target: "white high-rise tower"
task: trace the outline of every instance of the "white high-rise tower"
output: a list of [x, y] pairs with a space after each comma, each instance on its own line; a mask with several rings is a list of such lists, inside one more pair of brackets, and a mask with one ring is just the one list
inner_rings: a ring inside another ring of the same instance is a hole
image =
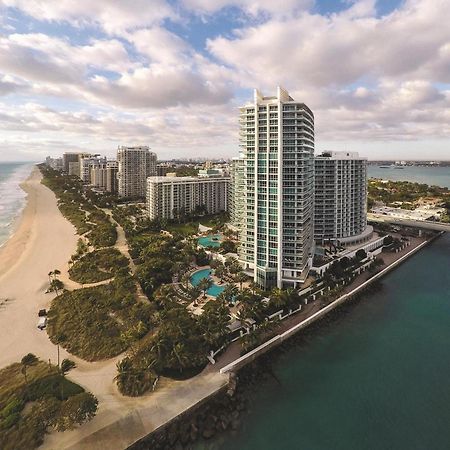
[[273, 97], [264, 97], [255, 89], [254, 101], [240, 108], [240, 147], [244, 166], [243, 201], [244, 208], [240, 236], [241, 241], [240, 258], [246, 268], [253, 270], [255, 282], [264, 288], [279, 287], [297, 287], [306, 280], [311, 265], [314, 247], [313, 209], [314, 195], [314, 114], [305, 104], [294, 101], [285, 89], [278, 87], [277, 95]]
[[129, 198], [145, 197], [147, 185], [147, 178], [151, 176], [156, 176], [156, 169], [157, 157], [155, 153], [149, 151], [149, 147], [145, 146], [133, 147], [119, 146], [117, 154], [118, 172], [118, 190], [119, 196]]

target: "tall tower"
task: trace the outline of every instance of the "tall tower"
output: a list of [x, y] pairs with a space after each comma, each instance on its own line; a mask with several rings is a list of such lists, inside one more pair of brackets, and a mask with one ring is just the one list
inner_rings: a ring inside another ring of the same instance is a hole
[[312, 260], [314, 246], [313, 229], [314, 173], [314, 114], [305, 104], [294, 101], [287, 91], [278, 86], [276, 97], [264, 97], [255, 89], [253, 102], [240, 108], [240, 144], [244, 166], [243, 207], [243, 221], [240, 231], [240, 258], [247, 269], [253, 270], [254, 281], [264, 288], [279, 287], [298, 287], [306, 280]]
[[118, 190], [119, 196], [129, 198], [146, 197], [147, 178], [151, 176], [156, 176], [156, 169], [157, 157], [155, 153], [149, 151], [149, 146], [129, 147], [119, 146], [117, 154], [118, 172]]
[[344, 246], [357, 244], [369, 239], [372, 235], [372, 227], [367, 227], [367, 158], [360, 157], [357, 152], [325, 152], [315, 158], [315, 238], [317, 243], [322, 244], [330, 241]]

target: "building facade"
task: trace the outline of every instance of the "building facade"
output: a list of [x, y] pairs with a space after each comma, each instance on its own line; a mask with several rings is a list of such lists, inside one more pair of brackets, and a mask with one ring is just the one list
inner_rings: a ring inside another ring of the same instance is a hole
[[243, 223], [240, 229], [240, 259], [246, 269], [252, 271], [256, 283], [265, 288], [290, 286], [297, 287], [306, 280], [312, 260], [314, 250], [313, 221], [314, 181], [314, 114], [305, 104], [294, 101], [287, 91], [279, 87], [275, 97], [264, 97], [255, 89], [254, 101], [240, 108], [240, 141], [243, 163]]
[[91, 172], [92, 168], [106, 165], [107, 159], [106, 157], [100, 157], [100, 155], [95, 155], [85, 154], [80, 156], [80, 177], [83, 183], [90, 184], [91, 182]]
[[230, 223], [239, 230], [243, 224], [244, 210], [244, 160], [239, 157], [234, 157], [231, 162], [231, 168], [230, 173], [231, 177], [229, 198], [230, 208], [229, 206], [230, 218]]
[[90, 174], [91, 185], [96, 188], [108, 192], [113, 193], [117, 193], [117, 179], [118, 165], [116, 161], [108, 161], [91, 166], [91, 176]]
[[157, 172], [157, 158], [156, 154], [150, 151], [148, 146], [132, 147], [119, 146], [117, 154], [118, 172], [118, 190], [119, 196], [126, 198], [132, 198], [145, 197], [146, 193], [147, 177], [156, 176]]
[[230, 179], [227, 177], [213, 177], [209, 178], [205, 177], [201, 178], [195, 177], [149, 177], [147, 180], [147, 207], [148, 215], [151, 220], [158, 219], [173, 219], [191, 214], [196, 212], [208, 214], [215, 214], [228, 211], [228, 192]]
[[345, 245], [362, 242], [365, 237], [369, 238], [371, 234], [367, 227], [367, 158], [362, 158], [355, 152], [325, 152], [315, 158], [315, 202], [314, 233], [316, 241], [321, 244], [328, 242], [339, 243]]
[[68, 175], [69, 173], [70, 163], [79, 163], [79, 159], [80, 153], [78, 152], [67, 152], [63, 154], [63, 169]]

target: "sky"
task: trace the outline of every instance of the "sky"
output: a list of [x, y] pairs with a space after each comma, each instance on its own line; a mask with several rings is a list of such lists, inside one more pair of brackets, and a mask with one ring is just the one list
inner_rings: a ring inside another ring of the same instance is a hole
[[357, 151], [370, 159], [450, 159], [450, 0], [57, 0], [0, 0], [0, 160], [42, 160], [46, 155], [57, 156], [66, 151], [89, 151], [113, 157], [118, 145], [149, 145], [159, 158], [232, 157], [238, 154], [238, 107], [252, 99], [254, 87], [268, 95], [275, 95], [278, 84], [287, 89], [295, 100], [306, 103], [315, 113], [316, 152], [327, 150]]

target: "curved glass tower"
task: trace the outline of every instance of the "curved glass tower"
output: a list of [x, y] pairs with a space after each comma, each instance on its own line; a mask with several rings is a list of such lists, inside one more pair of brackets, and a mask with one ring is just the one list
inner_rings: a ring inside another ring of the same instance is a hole
[[294, 101], [287, 91], [278, 86], [276, 97], [264, 97], [255, 89], [253, 102], [240, 108], [240, 136], [241, 156], [244, 165], [243, 200], [243, 215], [242, 219], [240, 257], [246, 268], [254, 271], [254, 281], [264, 288], [279, 287], [297, 287], [306, 280], [311, 265], [314, 247], [313, 207], [314, 197], [314, 114], [305, 104]]

